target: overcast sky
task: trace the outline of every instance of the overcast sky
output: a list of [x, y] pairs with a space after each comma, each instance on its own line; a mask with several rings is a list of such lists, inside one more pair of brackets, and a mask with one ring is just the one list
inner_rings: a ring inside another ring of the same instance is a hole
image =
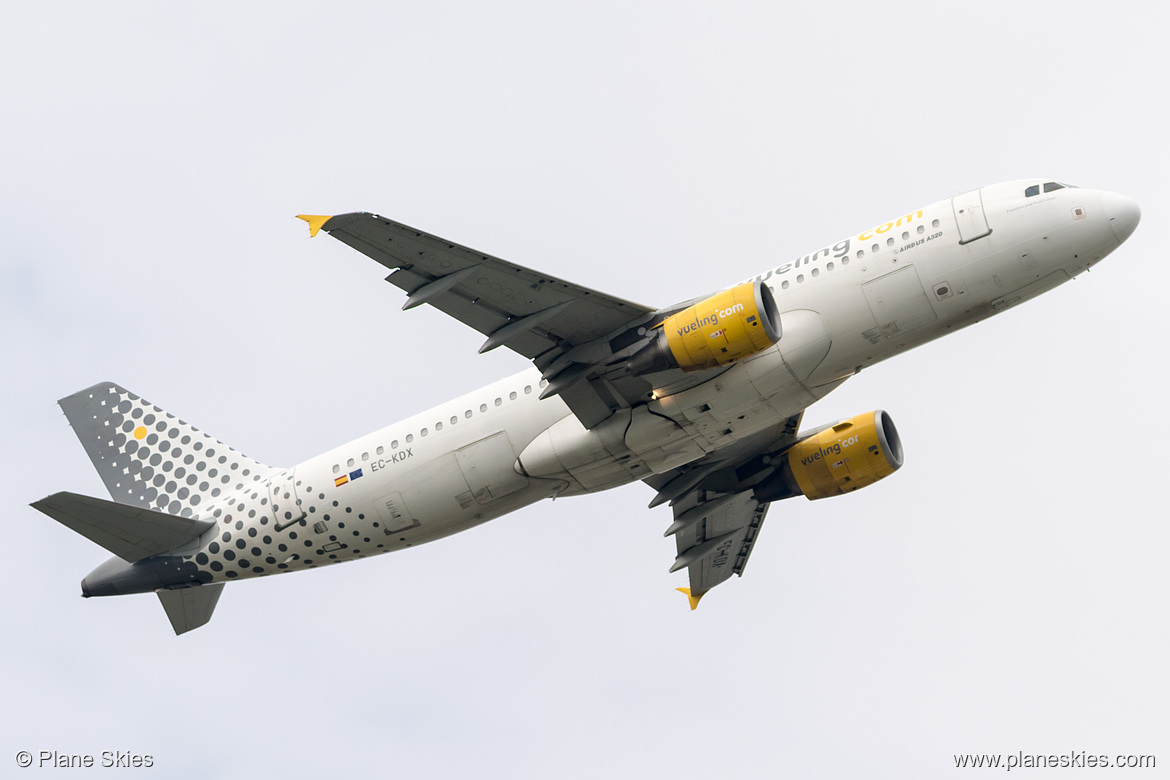
[[[1149, 3], [625, 3], [234, 3], [25, 3], [7, 10], [0, 34], [0, 342], [5, 538], [0, 775], [20, 749], [151, 754], [162, 777], [237, 778], [333, 772], [411, 777], [946, 777], [957, 753], [1156, 754], [1159, 768], [1134, 777], [1170, 776], [1166, 351], [1167, 75], [1166, 6]], [[647, 511], [647, 486], [541, 504], [432, 545], [337, 567], [229, 585], [209, 626], [176, 639], [154, 595], [82, 600], [78, 581], [109, 554], [26, 505], [56, 490], [107, 495], [55, 400], [99, 381], [114, 380], [259, 460], [284, 467], [527, 366], [508, 350], [476, 355], [482, 336], [428, 307], [406, 312], [380, 266], [324, 235], [313, 241], [294, 214], [371, 210], [495, 255], [648, 305], [664, 306], [732, 283], [919, 206], [985, 184], [1032, 176], [1116, 191], [1139, 200], [1144, 218], [1134, 237], [1090, 273], [1022, 307], [862, 373], [806, 414], [810, 426], [883, 407], [895, 418], [906, 449], [906, 467], [864, 492], [813, 503], [799, 498], [773, 505], [745, 575], [715, 590], [693, 614], [679, 593], [667, 507]]]

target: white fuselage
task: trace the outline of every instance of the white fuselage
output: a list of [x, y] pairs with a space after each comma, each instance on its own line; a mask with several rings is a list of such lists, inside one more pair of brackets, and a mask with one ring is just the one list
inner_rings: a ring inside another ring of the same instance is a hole
[[781, 263], [757, 276], [772, 288], [782, 316], [782, 336], [775, 346], [726, 368], [710, 371], [711, 379], [679, 390], [663, 385], [648, 406], [621, 410], [613, 419], [586, 432], [557, 395], [540, 401], [541, 375], [534, 367], [325, 453], [207, 506], [200, 516], [217, 524], [183, 555], [218, 581], [310, 568], [413, 546], [463, 530], [550, 496], [594, 492], [672, 469], [782, 424], [861, 369], [991, 315], [1066, 281], [1104, 257], [1127, 236], [1119, 195], [1068, 187], [1025, 198], [1030, 181], [994, 185], [909, 212], [796, 260]]

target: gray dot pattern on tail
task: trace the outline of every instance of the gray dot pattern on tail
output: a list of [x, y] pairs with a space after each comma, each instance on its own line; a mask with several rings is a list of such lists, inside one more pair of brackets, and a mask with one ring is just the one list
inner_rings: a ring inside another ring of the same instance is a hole
[[200, 506], [265, 478], [276, 470], [257, 462], [136, 395], [113, 383], [105, 383], [89, 388], [60, 401], [61, 406], [115, 501], [186, 517], [199, 516]]

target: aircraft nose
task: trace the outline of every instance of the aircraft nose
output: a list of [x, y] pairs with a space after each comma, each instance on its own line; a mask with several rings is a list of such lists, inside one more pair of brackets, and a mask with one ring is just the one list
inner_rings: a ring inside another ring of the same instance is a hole
[[1141, 210], [1137, 202], [1132, 199], [1122, 195], [1110, 192], [1104, 192], [1102, 199], [1102, 204], [1112, 230], [1119, 243], [1123, 242], [1134, 232], [1141, 218]]

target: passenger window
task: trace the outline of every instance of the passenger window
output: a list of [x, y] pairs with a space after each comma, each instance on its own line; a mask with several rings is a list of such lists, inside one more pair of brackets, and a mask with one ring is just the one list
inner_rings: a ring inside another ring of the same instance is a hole
[[1040, 185], [1034, 185], [1029, 187], [1025, 191], [1025, 197], [1031, 197], [1039, 194], [1040, 189]]
[[517, 392], [513, 391], [509, 393], [509, 400], [516, 400], [517, 396]]
[[399, 445], [399, 444], [398, 440], [392, 440], [391, 444], [391, 448], [393, 449], [397, 449]]
[[495, 406], [497, 406], [497, 407], [502, 405], [502, 399], [498, 396], [494, 401]]
[[340, 470], [340, 465], [336, 464], [332, 466], [332, 468], [333, 473], [337, 474]]
[[363, 461], [368, 461], [369, 459], [369, 453], [367, 452], [363, 452], [361, 457]]
[[347, 467], [352, 467], [355, 465], [355, 461], [352, 457], [347, 460]]
[[787, 280], [783, 280], [781, 285], [782, 289], [788, 289], [790, 285], [789, 281]]
[[481, 413], [486, 413], [487, 409], [488, 408], [486, 403], [482, 404], [481, 404], [479, 408]]
[[376, 448], [376, 454], [380, 456], [384, 454], [384, 447], [380, 445]]
[[406, 443], [411, 443], [413, 440], [413, 434], [407, 434], [405, 438]]
[[441, 421], [435, 423], [435, 430], [440, 432], [443, 428], [443, 424]]
[[1046, 193], [1060, 189], [1064, 189], [1064, 185], [1054, 182], [1049, 182], [1044, 184], [1044, 192]]

